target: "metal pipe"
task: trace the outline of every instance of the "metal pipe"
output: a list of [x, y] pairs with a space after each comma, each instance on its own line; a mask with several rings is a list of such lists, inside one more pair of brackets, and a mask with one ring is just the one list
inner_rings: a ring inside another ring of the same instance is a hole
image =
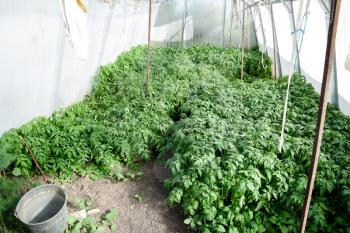
[[224, 1], [224, 5], [223, 20], [223, 26], [222, 33], [221, 44], [222, 48], [224, 46], [225, 36], [225, 32], [226, 16], [227, 0]]
[[241, 39], [241, 45], [240, 43], [241, 49], [241, 80], [243, 80], [244, 76], [244, 44], [243, 46], [244, 40], [244, 34], [245, 18], [245, 2], [243, 2], [242, 11], [242, 15], [243, 17], [242, 22]]
[[184, 37], [187, 20], [188, 8], [188, 0], [184, 0], [185, 2], [185, 14], [183, 20], [182, 29], [181, 40], [181, 44], [184, 48], [185, 47], [184, 44]]
[[330, 12], [329, 8], [328, 7], [324, 1], [322, 0], [318, 0], [319, 4], [321, 8], [324, 12], [325, 14], [329, 14]]
[[[331, 80], [330, 89], [330, 102], [338, 106], [339, 106], [338, 88], [337, 69], [336, 51], [335, 50], [332, 56], [333, 56], [332, 74], [333, 76]], [[328, 31], [328, 27], [330, 22], [330, 13], [331, 1], [329, 0], [325, 3], [325, 2], [321, 0], [325, 6], [327, 10], [326, 12], [325, 10], [326, 22], [326, 28]]]
[[286, 9], [289, 14], [290, 14], [292, 10], [293, 9], [289, 7], [285, 1], [286, 0], [281, 0], [282, 3]]
[[264, 51], [263, 51], [264, 53], [267, 52], [266, 49], [267, 51], [266, 47], [267, 49], [266, 42], [266, 38], [265, 31], [263, 25], [261, 13], [260, 8], [261, 7], [257, 6], [256, 7], [258, 11], [258, 13], [257, 11], [260, 23], [262, 33], [262, 37], [263, 41]]
[[234, 9], [234, 0], [231, 0], [231, 7], [230, 22], [230, 27], [229, 42], [228, 47], [230, 47], [233, 45], [231, 44], [232, 38], [232, 31], [233, 25]]
[[52, 114], [56, 108], [57, 102], [59, 95], [59, 89], [60, 85], [61, 77], [63, 62], [65, 47], [65, 30], [64, 23], [61, 19], [60, 21], [59, 28], [59, 36], [57, 42], [57, 54], [55, 67], [54, 78], [53, 82], [52, 93], [50, 109], [50, 114]]
[[107, 39], [109, 32], [110, 27], [113, 14], [113, 9], [115, 8], [116, 2], [115, 0], [110, 3], [110, 5], [109, 12], [104, 24], [103, 35], [101, 43], [101, 48], [99, 53], [98, 56], [97, 65], [96, 63], [97, 68], [95, 72], [95, 76], [98, 74], [99, 70], [99, 68], [101, 64], [105, 49]]
[[148, 53], [147, 66], [146, 83], [146, 91], [148, 95], [149, 93], [150, 73], [151, 54], [151, 48], [150, 44], [151, 40], [151, 30], [152, 12], [152, 0], [149, 0], [149, 9], [148, 26]]
[[[285, 4], [289, 4], [289, 8], [288, 13], [289, 11], [289, 16], [290, 26], [292, 34], [296, 33], [296, 30], [295, 19], [293, 6], [293, 2], [289, 2]], [[299, 49], [297, 43], [293, 43], [293, 46], [295, 46], [294, 50], [296, 51], [295, 58], [295, 62], [294, 71], [300, 73], [301, 71], [300, 60], [299, 53]], [[292, 64], [294, 61], [291, 61]]]
[[273, 8], [270, 0], [270, 5], [269, 5], [271, 21], [273, 35], [274, 53], [274, 64], [275, 76], [279, 76], [282, 75], [282, 71], [281, 67], [279, 51], [277, 37], [275, 23], [274, 19]]

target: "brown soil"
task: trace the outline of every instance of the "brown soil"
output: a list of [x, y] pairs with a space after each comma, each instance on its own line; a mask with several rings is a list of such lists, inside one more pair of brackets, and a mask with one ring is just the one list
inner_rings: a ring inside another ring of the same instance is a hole
[[[73, 202], [79, 198], [95, 200], [93, 208], [99, 208], [103, 214], [104, 212], [116, 207], [118, 214], [117, 223], [118, 233], [188, 233], [193, 232], [183, 223], [184, 219], [181, 209], [177, 207], [170, 208], [167, 202], [167, 196], [168, 192], [164, 187], [162, 181], [169, 176], [169, 172], [155, 161], [142, 166], [143, 175], [139, 181], [135, 182], [131, 181], [119, 182], [117, 183], [109, 179], [103, 179], [94, 181], [86, 177], [79, 177], [71, 184], [66, 187], [70, 202]], [[144, 201], [140, 204], [134, 197], [135, 194], [140, 194], [144, 193]], [[107, 230], [106, 233], [111, 231]]]

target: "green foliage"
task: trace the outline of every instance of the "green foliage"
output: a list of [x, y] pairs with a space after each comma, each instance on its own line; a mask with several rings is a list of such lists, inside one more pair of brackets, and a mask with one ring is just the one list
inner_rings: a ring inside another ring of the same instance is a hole
[[71, 216], [68, 216], [68, 229], [64, 232], [69, 233], [104, 233], [107, 228], [111, 230], [112, 232], [116, 232], [117, 228], [115, 222], [117, 218], [117, 213], [116, 209], [111, 209], [111, 210], [107, 212], [100, 217], [100, 219], [97, 219], [93, 217], [89, 217], [82, 219], [77, 219]]
[[[123, 179], [124, 175], [119, 171], [120, 162], [129, 166], [141, 159], [148, 160], [158, 153], [166, 141], [165, 136], [173, 124], [172, 113], [189, 95], [191, 90], [201, 78], [202, 73], [214, 69], [231, 74], [230, 78], [234, 78], [238, 71], [237, 65], [240, 55], [239, 50], [218, 48], [211, 46], [197, 46], [186, 50], [169, 48], [153, 49], [151, 96], [145, 96], [144, 85], [147, 51], [144, 47], [137, 47], [126, 53], [120, 55], [115, 63], [101, 68], [99, 75], [95, 79], [92, 93], [83, 101], [67, 108], [56, 112], [49, 118], [40, 117], [17, 129], [13, 129], [5, 133], [0, 140], [0, 146], [1, 154], [7, 154], [0, 162], [0, 166], [9, 166], [14, 175], [30, 176], [34, 172], [38, 172], [26, 149], [19, 141], [20, 134], [25, 138], [45, 173], [59, 175], [61, 179], [69, 178], [74, 173], [95, 177], [106, 176], [113, 176], [118, 179]], [[245, 69], [247, 73], [262, 69], [258, 53], [247, 58]], [[125, 175], [137, 179], [138, 173]], [[271, 74], [271, 69], [267, 67], [266, 72]]]
[[94, 204], [94, 200], [90, 199], [86, 199], [88, 200], [81, 198], [77, 198], [77, 200], [75, 202], [77, 208], [80, 209], [90, 209], [92, 208]]
[[5, 233], [16, 233], [18, 232], [25, 233], [30, 231], [14, 217], [15, 207], [21, 196], [24, 183], [22, 179], [8, 179], [0, 176], [0, 232]]
[[[298, 232], [299, 223], [310, 162], [317, 112], [318, 95], [311, 85], [305, 83], [301, 76], [294, 75], [286, 129], [286, 141], [282, 153], [278, 153], [277, 148], [281, 124], [281, 115], [283, 108], [283, 98], [287, 83], [287, 77], [276, 80], [257, 80], [249, 84], [237, 80], [232, 82], [220, 75], [213, 76], [209, 79], [202, 78], [203, 82], [200, 87], [192, 90], [192, 95], [181, 107], [182, 111], [191, 112], [189, 116], [181, 119], [175, 127], [173, 135], [168, 147], [174, 148], [174, 157], [168, 162], [174, 176], [166, 182], [172, 190], [169, 196], [170, 205], [180, 203], [188, 217], [184, 222], [204, 232]], [[324, 141], [308, 223], [308, 232], [350, 232], [349, 216], [349, 183], [350, 119], [341, 114], [334, 106], [330, 105], [326, 125]]]
[[[167, 150], [173, 151], [175, 156], [168, 162], [173, 175], [165, 184], [170, 188], [169, 203], [181, 205], [187, 217], [185, 223], [204, 232], [297, 232], [310, 161], [319, 94], [298, 75], [293, 78], [286, 129], [286, 138], [282, 153], [278, 153], [276, 148], [279, 136], [284, 95], [287, 84], [287, 78], [271, 79], [271, 60], [261, 58], [261, 52], [254, 50], [245, 53], [244, 80], [240, 80], [240, 52], [234, 49], [222, 48], [207, 45], [192, 47], [188, 49], [160, 48], [152, 50], [152, 58], [150, 95], [146, 96], [144, 86], [147, 51], [144, 47], [137, 47], [119, 56], [116, 62], [102, 68], [94, 83], [92, 93], [84, 101], [57, 112], [48, 118], [39, 118], [19, 128], [8, 131], [0, 140], [0, 152], [8, 157], [0, 161], [0, 166], [17, 175], [29, 176], [37, 171], [28, 153], [19, 140], [19, 134], [27, 140], [44, 172], [70, 178], [73, 173], [97, 177], [110, 176], [122, 180], [128, 178], [137, 179], [140, 174], [136, 166], [136, 173], [122, 173], [120, 163], [133, 168], [139, 160], [149, 160]], [[350, 141], [350, 121], [335, 106], [329, 105], [321, 156], [308, 225], [308, 232], [350, 232], [350, 197], [349, 161]], [[86, 223], [77, 223], [79, 229]]]
[[135, 194], [134, 197], [139, 203], [143, 203], [144, 201], [144, 194], [142, 193], [138, 194]]

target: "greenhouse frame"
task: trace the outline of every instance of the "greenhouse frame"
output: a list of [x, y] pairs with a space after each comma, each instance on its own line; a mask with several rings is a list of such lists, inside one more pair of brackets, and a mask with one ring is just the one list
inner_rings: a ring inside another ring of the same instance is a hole
[[0, 233], [71, 233], [117, 232], [130, 233], [182, 233], [199, 232], [203, 233], [324, 232], [350, 233], [350, 61], [350, 1], [341, 0], [51, 0], [0, 0], [0, 129]]

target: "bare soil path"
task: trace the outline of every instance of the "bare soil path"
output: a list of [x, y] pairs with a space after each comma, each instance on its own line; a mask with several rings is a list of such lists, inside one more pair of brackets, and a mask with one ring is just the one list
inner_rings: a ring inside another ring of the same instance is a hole
[[[102, 213], [112, 208], [116, 208], [118, 212], [118, 216], [117, 223], [118, 233], [188, 233], [193, 232], [183, 223], [184, 217], [179, 207], [170, 208], [167, 202], [167, 196], [168, 192], [164, 187], [162, 181], [169, 176], [168, 171], [156, 162], [151, 162], [142, 166], [143, 175], [139, 181], [135, 182], [131, 181], [119, 182], [117, 183], [109, 179], [103, 179], [94, 181], [86, 177], [79, 177], [71, 184], [66, 187], [70, 202], [80, 198], [94, 200], [94, 208], [99, 208]], [[135, 194], [140, 194], [144, 193], [144, 201], [140, 204], [134, 197]]]

